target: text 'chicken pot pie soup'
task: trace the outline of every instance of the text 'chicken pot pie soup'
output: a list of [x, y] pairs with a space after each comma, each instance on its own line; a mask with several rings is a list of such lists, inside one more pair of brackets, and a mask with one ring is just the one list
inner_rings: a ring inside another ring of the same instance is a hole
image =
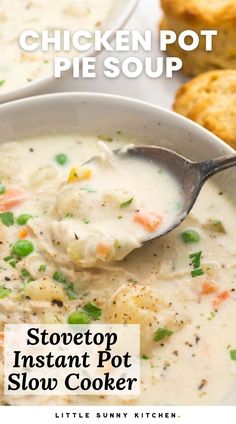
[[[0, 304], [1, 344], [3, 348], [3, 328], [5, 323], [54, 324], [124, 323], [141, 325], [141, 394], [137, 396], [65, 396], [59, 397], [46, 396], [12, 397], [3, 395], [3, 365], [1, 361], [1, 404], [60, 404], [174, 404], [220, 404], [236, 384], [236, 254], [235, 239], [236, 233], [235, 206], [223, 191], [212, 182], [207, 183], [189, 217], [174, 232], [141, 246], [143, 237], [172, 222], [181, 204], [182, 196], [181, 187], [165, 169], [143, 163], [123, 162], [113, 156], [112, 150], [125, 148], [136, 140], [128, 140], [118, 130], [116, 137], [83, 135], [53, 136], [10, 142], [0, 145]], [[95, 155], [97, 160], [88, 162]]]
[[1, 0], [0, 7], [0, 94], [23, 86], [31, 82], [52, 74], [53, 64], [53, 57], [60, 56], [60, 52], [56, 52], [52, 49], [48, 52], [43, 52], [39, 50], [31, 53], [24, 52], [19, 45], [19, 37], [22, 32], [26, 30], [33, 30], [40, 33], [45, 30], [49, 31], [49, 35], [53, 35], [54, 30], [58, 30], [69, 29], [72, 33], [78, 30], [86, 30], [92, 32], [102, 28], [111, 11], [113, 0], [57, 0], [56, 2], [45, 0]]

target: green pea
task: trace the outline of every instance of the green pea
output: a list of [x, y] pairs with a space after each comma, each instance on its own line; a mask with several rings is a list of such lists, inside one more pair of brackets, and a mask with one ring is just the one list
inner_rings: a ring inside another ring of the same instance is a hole
[[69, 324], [90, 324], [90, 320], [88, 316], [85, 312], [79, 311], [75, 312], [74, 312], [69, 315], [68, 320], [67, 320]]
[[200, 237], [199, 233], [198, 233], [194, 230], [186, 230], [181, 234], [181, 238], [184, 243], [196, 243], [200, 241]]
[[12, 251], [14, 255], [21, 257], [25, 257], [32, 253], [34, 251], [34, 247], [31, 241], [25, 240], [18, 240], [13, 246]]
[[29, 214], [24, 214], [20, 215], [17, 219], [17, 224], [23, 226], [21, 225], [25, 225], [28, 221], [29, 219], [33, 218], [33, 216]]
[[68, 160], [68, 158], [66, 154], [61, 153], [57, 155], [56, 155], [55, 159], [59, 165], [63, 165], [62, 166], [66, 164]]

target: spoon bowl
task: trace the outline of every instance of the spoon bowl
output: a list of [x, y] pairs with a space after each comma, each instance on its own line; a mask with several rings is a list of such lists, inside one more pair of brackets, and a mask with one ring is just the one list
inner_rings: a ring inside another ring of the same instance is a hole
[[124, 159], [128, 157], [131, 158], [149, 161], [152, 165], [155, 163], [165, 169], [175, 178], [182, 190], [183, 196], [183, 200], [180, 208], [176, 213], [176, 219], [169, 227], [162, 230], [161, 232], [161, 228], [156, 232], [148, 234], [143, 241], [148, 241], [167, 234], [181, 224], [188, 215], [195, 203], [203, 185], [209, 177], [219, 172], [236, 165], [236, 155], [223, 156], [216, 159], [199, 162], [193, 162], [171, 150], [154, 146], [132, 146], [132, 147], [125, 149], [120, 149], [113, 152]]

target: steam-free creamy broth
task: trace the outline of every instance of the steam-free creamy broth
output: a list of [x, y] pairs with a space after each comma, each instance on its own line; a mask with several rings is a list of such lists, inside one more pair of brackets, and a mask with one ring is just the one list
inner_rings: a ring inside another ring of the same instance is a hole
[[[1, 402], [13, 404], [142, 404], [222, 404], [224, 397], [236, 386], [236, 254], [235, 239], [236, 233], [235, 206], [221, 189], [211, 182], [207, 183], [190, 215], [181, 226], [169, 234], [146, 244], [121, 260], [120, 256], [125, 256], [156, 223], [155, 216], [161, 217], [157, 225], [165, 225], [165, 219], [172, 219], [181, 198], [181, 191], [176, 182], [165, 170], [153, 168], [140, 162], [140, 175], [133, 180], [136, 170], [130, 170], [129, 162], [117, 165], [108, 152], [97, 161], [82, 165], [99, 152], [97, 142], [102, 139], [110, 149], [121, 148], [136, 140], [126, 140], [119, 131], [116, 137], [79, 135], [73, 136], [53, 136], [2, 144], [0, 150], [0, 321], [2, 330], [5, 323], [39, 323], [94, 322], [98, 318], [100, 323], [139, 323], [141, 330], [141, 395], [136, 397], [115, 396], [13, 397], [3, 395], [3, 368], [1, 363]], [[144, 209], [152, 219], [135, 221], [135, 215]]]
[[[151, 234], [157, 236], [161, 231], [165, 232], [175, 222], [178, 209], [181, 207], [182, 197], [181, 188], [173, 176], [165, 169], [151, 161], [129, 158], [126, 154], [127, 147], [114, 154], [104, 143], [99, 142], [101, 153], [83, 166], [72, 167], [66, 182], [62, 186], [57, 196], [53, 213], [56, 218], [52, 223], [50, 218], [46, 225], [39, 220], [38, 229], [49, 234], [48, 238], [51, 243], [56, 240], [62, 250], [76, 265], [84, 267], [98, 266], [113, 260], [121, 260], [134, 249], [139, 247]], [[150, 189], [153, 194], [150, 197]], [[75, 233], [78, 237], [75, 241]], [[67, 260], [64, 256], [63, 261]], [[38, 237], [42, 239], [46, 237]]]
[[61, 56], [60, 52], [55, 53], [52, 49], [48, 52], [43, 52], [39, 50], [31, 53], [25, 52], [19, 47], [19, 36], [23, 31], [32, 29], [38, 32], [48, 30], [52, 34], [55, 29], [61, 30], [65, 29], [69, 29], [73, 32], [77, 30], [82, 30], [93, 31], [102, 27], [111, 10], [113, 0], [57, 0], [56, 2], [45, 0], [1, 0], [0, 5], [0, 93], [17, 88], [37, 79], [47, 76], [53, 73], [53, 67], [52, 60], [54, 56]]

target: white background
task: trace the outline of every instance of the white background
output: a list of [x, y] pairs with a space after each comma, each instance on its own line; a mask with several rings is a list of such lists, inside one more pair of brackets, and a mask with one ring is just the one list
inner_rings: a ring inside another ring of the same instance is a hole
[[[173, 79], [166, 79], [164, 76], [157, 79], [150, 79], [144, 75], [136, 79], [129, 79], [124, 76], [114, 80], [103, 77], [103, 68], [102, 64], [105, 57], [110, 55], [110, 52], [106, 53], [105, 52], [97, 57], [97, 78], [88, 80], [82, 79], [74, 79], [70, 77], [65, 80], [60, 80], [53, 91], [86, 91], [99, 92], [122, 95], [136, 98], [153, 103], [162, 107], [171, 108], [177, 88], [187, 80], [180, 71]], [[141, 31], [149, 29], [156, 33], [157, 41], [151, 54], [154, 58], [162, 55], [158, 48], [159, 47], [158, 38], [158, 22], [160, 21], [161, 11], [158, 0], [141, 0], [133, 16], [126, 25], [126, 29], [137, 29]], [[143, 51], [135, 56], [142, 58], [146, 56]], [[116, 54], [117, 57], [125, 57], [125, 54]]]

